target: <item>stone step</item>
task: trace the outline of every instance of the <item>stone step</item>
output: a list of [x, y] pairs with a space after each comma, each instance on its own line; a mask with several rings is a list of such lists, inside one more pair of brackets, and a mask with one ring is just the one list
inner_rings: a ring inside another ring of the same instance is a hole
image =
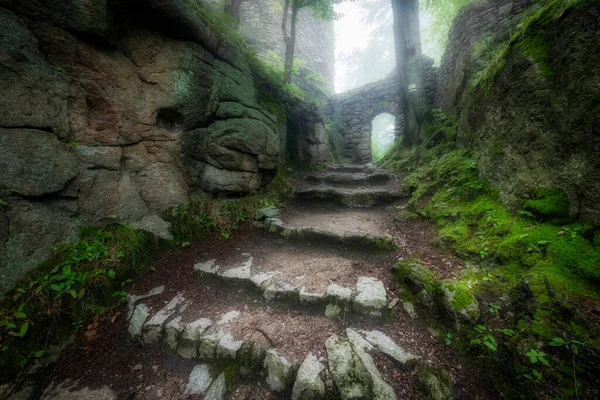
[[366, 208], [381, 204], [388, 204], [400, 198], [396, 187], [381, 186], [375, 187], [342, 188], [323, 184], [319, 185], [304, 186], [296, 189], [296, 194], [297, 198], [335, 202], [353, 208]]
[[370, 171], [376, 168], [374, 164], [335, 164], [330, 166], [328, 170], [334, 172], [341, 172], [358, 173], [362, 173]]
[[278, 218], [266, 218], [263, 225], [269, 232], [279, 234], [286, 239], [298, 241], [305, 241], [311, 243], [330, 243], [345, 246], [355, 251], [370, 252], [381, 254], [396, 251], [397, 247], [392, 236], [386, 233], [356, 232], [347, 231], [343, 232], [326, 228], [310, 227], [300, 227], [287, 224]]
[[227, 266], [220, 266], [215, 259], [208, 260], [195, 264], [194, 269], [203, 280], [209, 279], [216, 280], [226, 285], [243, 287], [255, 291], [266, 301], [309, 308], [320, 312], [329, 318], [333, 318], [352, 313], [373, 317], [384, 317], [389, 304], [385, 287], [382, 281], [374, 277], [364, 276], [359, 276], [353, 286], [344, 286], [331, 282], [327, 273], [310, 275], [312, 279], [321, 279], [315, 290], [315, 284], [308, 287], [304, 284], [305, 274], [311, 272], [311, 265], [323, 269], [328, 269], [327, 261], [337, 264], [346, 262], [347, 266], [351, 268], [350, 260], [327, 258], [315, 259], [313, 263], [309, 263], [301, 259], [296, 260], [294, 265], [287, 265], [276, 268], [279, 255], [269, 256], [263, 258], [259, 267], [255, 267], [255, 258], [248, 254], [247, 259], [240, 263]]
[[141, 341], [143, 345], [160, 346], [182, 358], [199, 362], [191, 371], [184, 395], [204, 395], [206, 399], [223, 399], [230, 384], [226, 379], [236, 379], [222, 372], [242, 370], [256, 379], [264, 378], [271, 391], [290, 396], [294, 400], [309, 398], [324, 399], [337, 392], [344, 399], [359, 398], [396, 399], [394, 391], [373, 360], [372, 354], [378, 353], [395, 363], [402, 369], [415, 367], [420, 357], [405, 351], [389, 336], [379, 330], [352, 328], [346, 328], [344, 321], [335, 322], [316, 316], [299, 320], [297, 316], [284, 312], [258, 313], [256, 309], [241, 310], [233, 309], [220, 314], [207, 312], [188, 298], [189, 293], [178, 293], [166, 303], [155, 302], [149, 305], [143, 299], [131, 304], [134, 310], [129, 323], [129, 331], [134, 339]]
[[396, 178], [393, 175], [385, 172], [365, 173], [325, 172], [323, 173], [312, 173], [301, 177], [302, 180], [311, 185], [316, 185], [327, 184], [333, 186], [343, 187], [368, 186], [379, 186], [388, 184], [392, 180]]

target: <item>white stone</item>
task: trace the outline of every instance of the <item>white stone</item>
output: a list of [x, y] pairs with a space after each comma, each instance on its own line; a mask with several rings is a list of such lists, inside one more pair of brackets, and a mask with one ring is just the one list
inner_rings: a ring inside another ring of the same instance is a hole
[[186, 388], [184, 393], [184, 397], [191, 395], [203, 395], [208, 388], [212, 382], [209, 367], [205, 364], [199, 364], [194, 367], [190, 374]]
[[251, 276], [251, 269], [253, 261], [253, 257], [250, 257], [248, 261], [245, 262], [242, 266], [234, 268], [229, 269], [221, 273], [220, 275], [222, 278], [234, 280], [249, 280]]
[[138, 304], [138, 302], [147, 298], [155, 296], [164, 293], [165, 286], [163, 285], [155, 288], [143, 295], [132, 295], [128, 294], [126, 298], [128, 306], [128, 311], [127, 320], [129, 321], [131, 318], [136, 305]]
[[171, 349], [176, 350], [179, 338], [182, 333], [184, 329], [184, 324], [181, 323], [182, 317], [178, 316], [169, 322], [165, 325], [164, 340], [165, 344]]
[[285, 390], [288, 384], [292, 365], [285, 357], [278, 354], [276, 349], [268, 349], [264, 362], [264, 367], [267, 371], [266, 383], [272, 391], [281, 392]]
[[336, 284], [330, 284], [327, 289], [327, 296], [338, 301], [345, 302], [350, 302], [352, 295], [352, 290], [348, 288], [345, 288]]
[[218, 320], [217, 325], [222, 325], [226, 324], [239, 317], [242, 314], [238, 311], [234, 310], [232, 310], [223, 315], [219, 321]]
[[330, 303], [331, 304], [327, 304], [325, 311], [325, 316], [328, 318], [332, 318], [337, 317], [341, 314], [342, 310], [342, 308], [336, 304]]
[[299, 294], [299, 298], [301, 303], [315, 304], [324, 301], [326, 296], [325, 293], [317, 293], [309, 292], [304, 288], [306, 287], [302, 287]]
[[340, 339], [337, 335], [333, 335], [327, 339], [325, 343], [328, 359], [329, 369], [342, 400], [359, 399], [365, 399], [369, 398], [370, 377], [362, 362], [353, 350], [352, 345], [347, 341]]
[[291, 285], [287, 283], [281, 282], [274, 282], [267, 287], [263, 293], [263, 297], [268, 301], [276, 299], [292, 299], [297, 296], [300, 288], [297, 286]]
[[218, 378], [214, 381], [206, 393], [204, 400], [223, 400], [226, 390], [226, 382], [224, 373], [221, 373]]
[[350, 342], [355, 348], [360, 349], [364, 351], [370, 352], [370, 351], [374, 350], [374, 346], [365, 339], [355, 330], [351, 328], [346, 328], [346, 334]]
[[403, 308], [404, 310], [411, 319], [415, 319], [419, 316], [417, 314], [414, 306], [413, 303], [408, 302], [404, 302], [403, 304]]
[[198, 349], [201, 336], [212, 324], [212, 320], [205, 318], [201, 318], [185, 324], [182, 334], [177, 347], [177, 351], [183, 358], [194, 359], [198, 357]]
[[317, 399], [325, 397], [325, 385], [321, 375], [325, 368], [312, 353], [308, 355], [301, 365], [297, 373], [296, 380], [293, 387], [292, 394], [292, 400]]
[[135, 308], [130, 321], [128, 329], [129, 333], [134, 337], [141, 336], [144, 324], [148, 318], [150, 313], [148, 308], [144, 303], [138, 304]]
[[238, 352], [242, 346], [244, 342], [243, 340], [235, 340], [230, 333], [225, 333], [222, 337], [217, 346], [216, 354], [218, 359], [235, 359]]
[[220, 267], [216, 264], [216, 260], [213, 260], [215, 259], [200, 263], [194, 265], [194, 269], [195, 271], [209, 274], [218, 274]]
[[402, 364], [406, 364], [417, 360], [421, 357], [406, 352], [399, 347], [391, 338], [379, 331], [375, 330], [371, 331], [361, 331], [365, 336], [366, 340], [373, 344], [377, 349]]
[[354, 300], [354, 304], [357, 310], [360, 312], [366, 313], [370, 315], [377, 316], [381, 315], [381, 310], [385, 308], [387, 304], [387, 294], [383, 282], [375, 278], [369, 277], [359, 277], [356, 284], [357, 294]]
[[278, 274], [275, 272], [266, 272], [264, 273], [259, 273], [255, 275], [253, 275], [250, 279], [258, 288], [262, 288], [268, 285], [272, 279], [272, 278], [276, 276]]
[[216, 358], [216, 354], [217, 346], [225, 333], [221, 332], [216, 332], [214, 333], [206, 334], [200, 337], [198, 349], [198, 358], [202, 360], [211, 360]]
[[178, 294], [162, 309], [155, 314], [144, 326], [143, 331], [144, 343], [157, 343], [161, 341], [163, 333], [163, 326], [167, 319], [173, 315], [178, 305], [182, 303], [184, 299], [182, 295]]

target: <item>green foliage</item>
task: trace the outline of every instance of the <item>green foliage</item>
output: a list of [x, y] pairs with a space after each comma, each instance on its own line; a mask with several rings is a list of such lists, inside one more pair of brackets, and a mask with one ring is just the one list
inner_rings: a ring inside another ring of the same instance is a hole
[[[585, 387], [581, 380], [589, 383], [594, 379], [595, 361], [600, 350], [599, 330], [582, 309], [597, 306], [600, 302], [600, 247], [596, 228], [584, 223], [551, 224], [548, 218], [540, 219], [541, 211], [555, 216], [568, 214], [568, 201], [563, 192], [541, 188], [522, 212], [513, 213], [499, 203], [497, 191], [479, 175], [477, 162], [468, 151], [459, 148], [450, 140], [442, 140], [405, 150], [400, 144], [384, 158], [384, 163], [396, 170], [403, 179], [405, 194], [411, 197], [400, 215], [427, 218], [438, 228], [437, 243], [450, 248], [462, 258], [478, 264], [454, 279], [459, 286], [469, 287], [478, 299], [487, 302], [489, 312], [479, 316], [484, 324], [475, 329], [475, 335], [467, 338], [468, 349], [486, 352], [486, 360], [493, 361], [493, 368], [513, 384], [518, 380], [535, 383], [542, 380], [542, 365], [545, 381], [551, 381], [557, 398], [574, 398], [579, 387]], [[409, 269], [407, 265], [400, 265], [398, 276], [403, 287], [416, 287], [410, 293], [422, 307], [424, 303], [420, 297], [421, 289], [434, 294], [440, 284], [426, 267]], [[459, 295], [454, 297], [453, 307], [462, 307], [470, 300]], [[540, 350], [539, 343], [550, 343], [549, 349]], [[524, 358], [525, 352], [533, 348], [539, 349]], [[532, 363], [528, 356], [536, 356], [537, 363]], [[433, 295], [433, 307], [440, 307]], [[574, 352], [580, 353], [576, 361], [573, 357]], [[551, 362], [551, 367], [546, 367], [544, 360]], [[531, 390], [544, 390], [536, 385]], [[579, 338], [570, 343], [567, 338]], [[507, 306], [507, 313], [499, 314]]]
[[[142, 269], [151, 249], [149, 234], [118, 225], [113, 225], [102, 229], [81, 227], [79, 240], [73, 243], [63, 245], [56, 250], [51, 261], [40, 266], [29, 277], [18, 284], [3, 301], [0, 310], [0, 347], [2, 351], [1, 367], [13, 372], [18, 368], [22, 367], [32, 358], [40, 358], [44, 350], [30, 350], [42, 343], [55, 344], [71, 333], [68, 328], [72, 324], [78, 326], [95, 314], [107, 308], [120, 304], [123, 300], [123, 287], [132, 281], [128, 278]], [[60, 326], [53, 325], [57, 321], [61, 321]]]
[[496, 353], [498, 350], [498, 344], [493, 334], [493, 330], [488, 328], [480, 324], [475, 326], [473, 330], [475, 334], [473, 339], [469, 343], [474, 346], [481, 347], [492, 353]]
[[219, 200], [215, 199], [193, 199], [187, 203], [174, 208], [171, 215], [172, 228], [171, 229], [176, 241], [184, 246], [198, 239], [204, 239], [214, 234], [226, 239], [243, 224], [252, 220], [255, 214], [259, 209], [270, 206], [280, 206], [293, 196], [293, 179], [290, 168], [281, 166], [272, 182], [260, 191], [251, 195], [238, 199]]
[[530, 362], [533, 364], [539, 363], [545, 366], [549, 367], [550, 365], [546, 357], [546, 353], [539, 351], [535, 349], [530, 349], [526, 354], [529, 358]]
[[567, 196], [563, 191], [556, 189], [541, 189], [533, 199], [526, 202], [524, 206], [525, 209], [536, 213], [544, 217], [568, 217], [569, 215], [570, 202]]
[[558, 20], [568, 9], [581, 6], [595, 0], [554, 0], [546, 2], [539, 11], [529, 16], [519, 25], [519, 29], [513, 34], [507, 43], [492, 44], [490, 38], [486, 38], [476, 49], [475, 56], [481, 60], [481, 65], [472, 82], [472, 88], [479, 87], [485, 97], [494, 85], [497, 75], [504, 69], [508, 55], [514, 50], [518, 52], [537, 66], [540, 77], [547, 79], [555, 78], [555, 74], [550, 65], [549, 45], [546, 39], [546, 30], [548, 25]]
[[451, 346], [453, 344], [454, 336], [451, 332], [448, 332], [445, 337], [445, 343], [447, 346]]

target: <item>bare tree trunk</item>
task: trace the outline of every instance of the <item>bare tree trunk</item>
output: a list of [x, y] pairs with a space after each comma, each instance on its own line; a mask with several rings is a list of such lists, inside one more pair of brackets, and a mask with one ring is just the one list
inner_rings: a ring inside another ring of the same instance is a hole
[[292, 73], [294, 61], [294, 57], [296, 34], [296, 27], [298, 8], [297, 0], [292, 0], [292, 8], [291, 23], [290, 36], [287, 35], [287, 28], [286, 23], [289, 4], [289, 0], [285, 0], [284, 11], [284, 21], [283, 25], [284, 33], [284, 39], [286, 46], [284, 73], [284, 83], [292, 83]]
[[427, 103], [423, 84], [422, 69], [422, 61], [418, 6], [418, 0], [392, 0], [392, 4], [394, 15], [395, 46], [399, 87], [400, 102], [405, 120], [403, 138], [403, 143], [408, 147], [417, 145], [421, 142], [420, 129], [425, 121], [427, 110]]
[[241, 4], [243, 0], [227, 0], [224, 9], [225, 12], [230, 15], [236, 24], [237, 25], [239, 25], [240, 19], [240, 14]]

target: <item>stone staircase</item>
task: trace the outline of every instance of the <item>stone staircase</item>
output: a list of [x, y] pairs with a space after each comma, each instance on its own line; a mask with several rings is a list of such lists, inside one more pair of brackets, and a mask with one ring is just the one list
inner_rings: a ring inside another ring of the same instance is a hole
[[198, 363], [191, 372], [184, 394], [209, 399], [225, 399], [237, 376], [264, 382], [275, 398], [308, 399], [398, 399], [389, 377], [377, 367], [377, 360], [382, 357], [404, 369], [414, 366], [420, 357], [405, 350], [397, 344], [390, 329], [391, 312], [399, 301], [386, 288], [382, 274], [389, 274], [389, 265], [374, 276], [368, 273], [370, 264], [396, 249], [397, 245], [387, 229], [390, 225], [389, 203], [396, 198], [398, 184], [394, 176], [362, 165], [336, 165], [327, 171], [300, 176], [297, 183], [297, 198], [282, 211], [272, 208], [262, 210], [255, 225], [271, 233], [252, 250], [219, 258], [203, 259], [188, 267], [196, 271], [200, 285], [197, 291], [187, 291], [162, 300], [164, 287], [141, 296], [129, 295], [129, 334], [147, 346], [162, 346], [169, 352]]

